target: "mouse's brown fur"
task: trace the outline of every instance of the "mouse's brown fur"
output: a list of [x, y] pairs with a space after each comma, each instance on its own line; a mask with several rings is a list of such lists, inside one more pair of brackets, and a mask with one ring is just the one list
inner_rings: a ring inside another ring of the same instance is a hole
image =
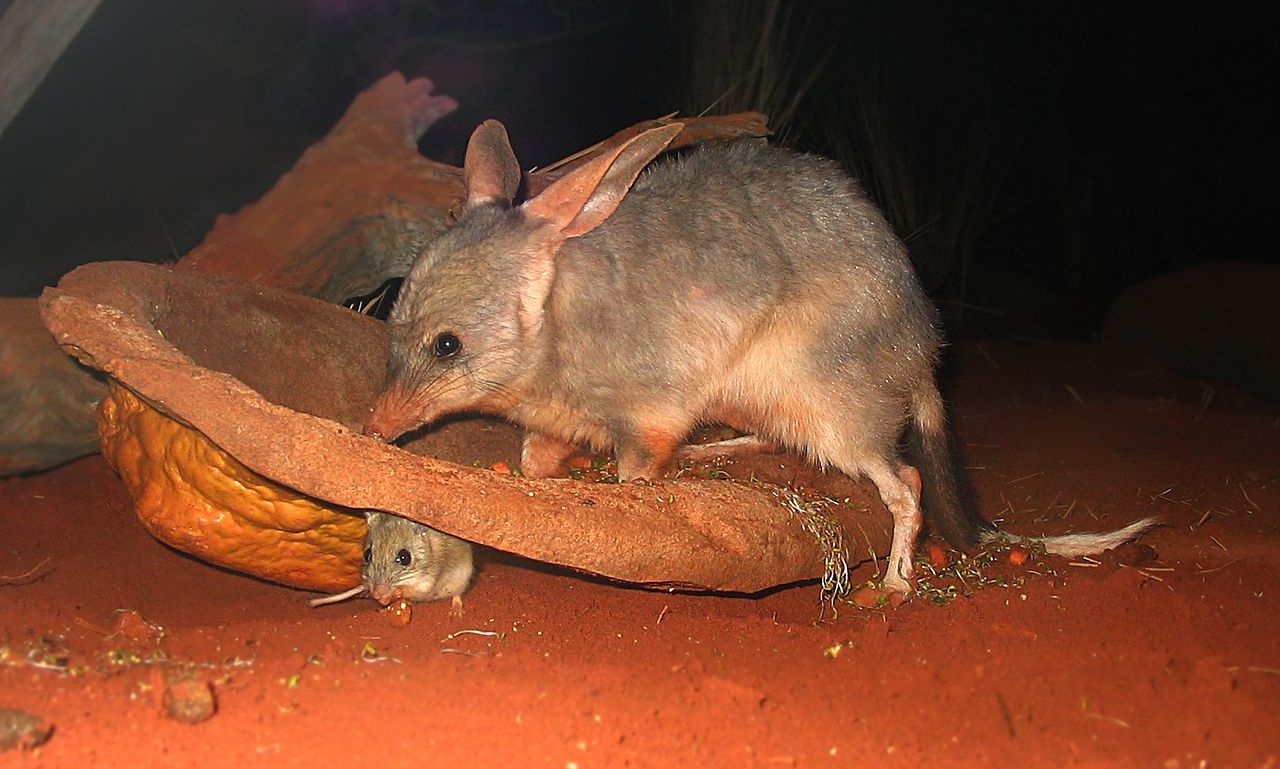
[[470, 543], [411, 520], [390, 514], [370, 511], [366, 515], [368, 526], [362, 582], [367, 593], [384, 606], [401, 599], [419, 602], [449, 598], [457, 600], [469, 587], [474, 573], [473, 547]]

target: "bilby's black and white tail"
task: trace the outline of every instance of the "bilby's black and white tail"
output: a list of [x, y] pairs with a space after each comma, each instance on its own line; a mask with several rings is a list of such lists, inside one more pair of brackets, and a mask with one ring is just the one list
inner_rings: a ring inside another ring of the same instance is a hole
[[982, 546], [1003, 537], [1014, 543], [1042, 545], [1046, 552], [1066, 557], [1093, 555], [1129, 542], [1159, 523], [1158, 518], [1143, 518], [1115, 531], [1040, 537], [1020, 536], [1001, 530], [983, 518], [977, 509], [974, 498], [964, 485], [964, 476], [953, 432], [948, 429], [942, 401], [933, 383], [929, 382], [913, 397], [913, 417], [907, 429], [908, 457], [922, 475], [921, 504], [926, 526], [956, 547], [967, 548]]
[[960, 464], [958, 447], [954, 444], [954, 433], [948, 429], [944, 404], [931, 376], [914, 394], [912, 400], [912, 416], [907, 428], [907, 451], [909, 460], [921, 473], [921, 504], [924, 521], [928, 530], [938, 534], [954, 546], [962, 548], [975, 548], [997, 533], [997, 529], [978, 512], [973, 495], [966, 486], [963, 468]]
[[1015, 535], [999, 530], [992, 530], [982, 535], [982, 543], [986, 544], [1002, 536], [1015, 543], [1040, 545], [1049, 553], [1066, 557], [1076, 557], [1096, 554], [1134, 540], [1146, 531], [1159, 523], [1159, 519], [1148, 517], [1134, 522], [1125, 527], [1108, 532], [1072, 534], [1040, 537], [1031, 537]]

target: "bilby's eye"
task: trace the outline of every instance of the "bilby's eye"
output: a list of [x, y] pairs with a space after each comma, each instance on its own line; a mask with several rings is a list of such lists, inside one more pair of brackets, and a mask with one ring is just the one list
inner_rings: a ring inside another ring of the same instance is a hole
[[400, 549], [396, 555], [395, 560], [396, 563], [401, 566], [409, 566], [412, 561], [412, 554], [406, 549]]
[[444, 332], [437, 336], [432, 344], [432, 352], [435, 357], [440, 358], [447, 358], [456, 354], [460, 351], [462, 344], [458, 337], [452, 333]]
[[363, 559], [366, 564], [371, 562], [372, 556], [372, 551], [370, 547], [366, 547], [363, 553]]

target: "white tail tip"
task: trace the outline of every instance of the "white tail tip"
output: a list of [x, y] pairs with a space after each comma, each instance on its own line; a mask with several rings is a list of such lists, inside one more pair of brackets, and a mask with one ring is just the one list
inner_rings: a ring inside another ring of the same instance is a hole
[[1003, 535], [1016, 542], [1041, 544], [1048, 553], [1068, 557], [1074, 557], [1097, 554], [1134, 540], [1149, 529], [1160, 523], [1160, 519], [1151, 517], [1141, 519], [1120, 529], [1108, 532], [1071, 534], [1045, 537], [1021, 537], [994, 530], [983, 537], [984, 543]]

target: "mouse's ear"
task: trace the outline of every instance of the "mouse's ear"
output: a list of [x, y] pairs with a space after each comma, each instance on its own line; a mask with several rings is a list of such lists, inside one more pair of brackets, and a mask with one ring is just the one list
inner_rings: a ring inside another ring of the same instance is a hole
[[469, 140], [464, 163], [464, 176], [466, 188], [466, 208], [491, 203], [510, 204], [514, 198], [520, 183], [521, 171], [509, 141], [506, 129], [499, 121], [490, 119], [483, 122], [473, 133]]
[[643, 132], [621, 143], [553, 183], [537, 196], [524, 203], [522, 208], [529, 213], [550, 221], [558, 227], [564, 239], [584, 234], [597, 227], [615, 211], [639, 174], [674, 138], [683, 128], [683, 123], [670, 123]]

